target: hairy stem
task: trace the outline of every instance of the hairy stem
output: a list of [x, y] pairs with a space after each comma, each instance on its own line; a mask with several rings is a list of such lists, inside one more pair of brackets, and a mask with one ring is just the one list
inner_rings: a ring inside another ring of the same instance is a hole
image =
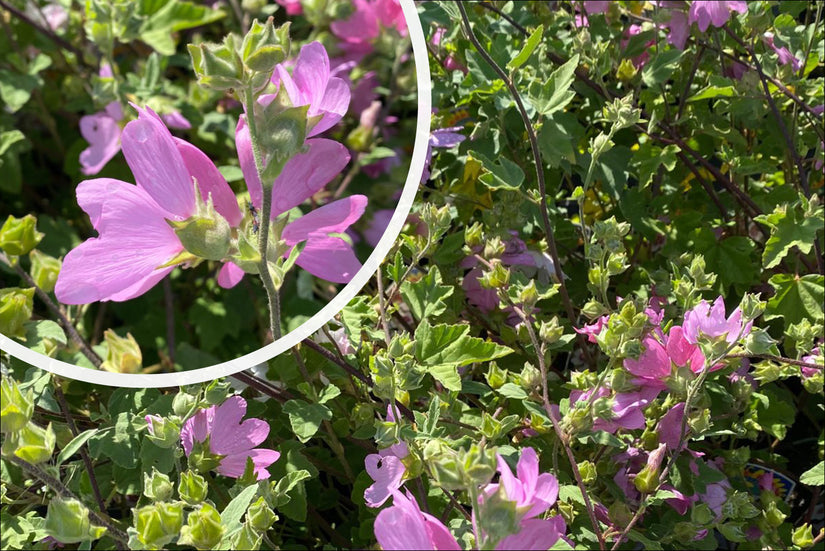
[[270, 328], [274, 342], [282, 337], [281, 331], [280, 300], [278, 289], [276, 288], [268, 267], [268, 252], [272, 186], [267, 184], [263, 176], [263, 166], [255, 116], [255, 94], [251, 84], [245, 93], [246, 99], [247, 124], [249, 129], [250, 139], [256, 171], [262, 186], [262, 204], [259, 231], [260, 276], [267, 295], [270, 318]]

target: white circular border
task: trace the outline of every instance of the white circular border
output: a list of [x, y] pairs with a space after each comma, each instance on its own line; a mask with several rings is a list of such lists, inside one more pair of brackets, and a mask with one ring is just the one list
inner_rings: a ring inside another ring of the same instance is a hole
[[404, 188], [390, 223], [375, 248], [362, 267], [353, 278], [330, 302], [303, 324], [278, 340], [240, 358], [206, 367], [178, 373], [146, 374], [123, 374], [84, 368], [42, 355], [0, 334], [0, 350], [4, 350], [25, 362], [64, 377], [102, 385], [135, 388], [154, 388], [171, 387], [199, 383], [231, 375], [267, 361], [284, 352], [316, 332], [346, 305], [361, 290], [376, 271], [394, 243], [404, 225], [415, 198], [423, 171], [430, 133], [431, 105], [431, 84], [427, 49], [420, 21], [413, 0], [400, 0], [411, 40], [417, 79], [418, 107], [416, 131], [413, 154]]

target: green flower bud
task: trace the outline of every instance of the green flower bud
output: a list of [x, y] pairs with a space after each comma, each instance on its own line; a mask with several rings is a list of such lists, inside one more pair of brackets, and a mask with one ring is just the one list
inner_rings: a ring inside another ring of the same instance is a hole
[[178, 543], [182, 545], [190, 545], [199, 550], [209, 550], [215, 548], [220, 542], [226, 529], [221, 523], [221, 518], [219, 513], [214, 507], [207, 503], [203, 503], [197, 510], [189, 514], [186, 525], [181, 528]]
[[673, 532], [673, 540], [679, 542], [689, 542], [694, 540], [699, 530], [693, 523], [687, 522], [679, 522], [674, 525]]
[[64, 499], [60, 497], [55, 497], [49, 502], [44, 527], [45, 531], [53, 538], [64, 544], [95, 540], [100, 538], [106, 532], [106, 528], [92, 525], [89, 519], [89, 510], [80, 501], [73, 499]]
[[523, 368], [518, 377], [519, 383], [524, 390], [529, 393], [539, 387], [541, 383], [541, 374], [539, 370], [530, 363], [525, 363]]
[[104, 332], [104, 339], [107, 345], [107, 352], [105, 360], [101, 365], [102, 369], [116, 373], [127, 373], [132, 374], [141, 372], [142, 366], [142, 354], [138, 344], [132, 335], [128, 332], [126, 337], [120, 337], [113, 330], [109, 329]]
[[429, 462], [431, 470], [438, 484], [443, 488], [449, 490], [462, 490], [465, 488], [462, 465], [458, 454], [442, 442], [438, 440], [430, 440], [424, 448], [424, 458]]
[[55, 287], [56, 281], [62, 265], [60, 260], [39, 251], [35, 249], [30, 252], [29, 257], [32, 263], [31, 270], [31, 274], [37, 286], [47, 293], [52, 292]]
[[578, 463], [578, 468], [582, 477], [584, 484], [589, 485], [593, 483], [597, 478], [597, 470], [596, 466], [593, 462], [586, 460]]
[[273, 24], [273, 18], [269, 17], [263, 26], [256, 18], [245, 37], [241, 46], [241, 56], [245, 65], [252, 71], [267, 73], [271, 76], [273, 70], [277, 64], [282, 62], [289, 53], [290, 48], [289, 31], [290, 23], [285, 24], [276, 30]]
[[501, 369], [495, 361], [491, 361], [489, 364], [487, 373], [485, 374], [485, 378], [490, 387], [494, 389], [498, 389], [507, 382], [507, 370]]
[[210, 44], [204, 43], [197, 45], [189, 44], [187, 47], [193, 62], [193, 67], [198, 79], [199, 84], [203, 87], [222, 92], [235, 88], [243, 88], [243, 64], [236, 51], [234, 36], [230, 34], [225, 37], [223, 44]]
[[700, 503], [695, 505], [694, 505], [691, 511], [691, 521], [696, 524], [701, 526], [705, 526], [711, 523], [715, 518], [715, 514], [706, 503]]
[[56, 436], [50, 423], [45, 430], [30, 421], [20, 430], [7, 435], [2, 447], [2, 454], [7, 455], [12, 454], [32, 464], [36, 464], [48, 461], [51, 457], [55, 446]]
[[562, 426], [567, 433], [574, 435], [580, 432], [588, 431], [592, 427], [593, 421], [589, 411], [583, 408], [574, 408], [569, 411], [562, 421]]
[[158, 471], [153, 467], [151, 475], [148, 473], [144, 473], [144, 495], [154, 501], [167, 501], [173, 496], [173, 486], [168, 476]]
[[188, 415], [195, 406], [197, 402], [196, 396], [183, 392], [179, 392], [174, 397], [172, 405], [173, 412], [180, 417], [184, 417]]
[[196, 472], [190, 470], [183, 472], [180, 476], [180, 480], [178, 486], [178, 493], [181, 499], [191, 505], [196, 505], [202, 502], [206, 499], [208, 492], [208, 486], [206, 480]]
[[254, 551], [259, 550], [262, 540], [262, 534], [260, 533], [246, 521], [241, 528], [232, 538], [231, 549]]
[[0, 382], [0, 431], [6, 434], [16, 432], [24, 428], [29, 422], [32, 416], [34, 408], [33, 393], [31, 389], [24, 395], [20, 390], [16, 381], [10, 377], [4, 376]]
[[776, 528], [782, 525], [787, 515], [780, 510], [776, 501], [772, 501], [764, 508], [763, 513], [765, 519], [769, 526]]
[[[497, 491], [480, 502], [476, 508], [479, 525], [484, 526], [488, 538], [498, 538], [502, 539], [508, 535], [514, 534], [519, 531], [519, 520], [523, 513], [517, 510], [516, 502], [508, 499], [504, 488], [501, 484]], [[486, 546], [483, 548], [492, 548]]]
[[510, 278], [510, 270], [503, 265], [498, 259], [492, 261], [492, 269], [484, 272], [482, 277], [478, 280], [482, 288], [493, 289], [504, 287], [509, 284]]
[[805, 523], [794, 530], [792, 537], [792, 543], [795, 545], [804, 549], [812, 546], [814, 538], [811, 524]]
[[247, 520], [251, 526], [256, 530], [263, 532], [267, 531], [279, 518], [270, 507], [266, 504], [264, 497], [260, 497], [256, 502], [249, 506], [247, 513]]
[[231, 389], [230, 383], [224, 379], [217, 379], [207, 384], [205, 391], [204, 398], [207, 403], [211, 405], [216, 405], [224, 402]]
[[34, 288], [21, 289], [13, 286], [12, 288], [0, 289], [0, 333], [11, 337], [24, 338], [26, 333], [24, 325], [31, 318], [33, 311], [33, 298], [35, 290]]
[[157, 446], [161, 448], [168, 449], [177, 447], [180, 437], [180, 425], [177, 419], [166, 418], [156, 415], [146, 415], [147, 424], [150, 428], [147, 438]]
[[232, 230], [227, 220], [216, 211], [211, 194], [204, 200], [201, 195], [199, 186], [195, 184], [196, 209], [194, 214], [185, 220], [179, 221], [166, 220], [174, 230], [182, 245], [188, 252], [197, 257], [209, 260], [223, 260], [229, 251]]
[[478, 247], [482, 245], [484, 239], [483, 226], [479, 222], [475, 222], [473, 225], [465, 228], [465, 242], [468, 247]]
[[608, 308], [596, 300], [591, 298], [583, 307], [582, 312], [588, 319], [593, 320], [601, 316], [609, 313], [610, 311]]
[[[180, 501], [172, 503], [158, 503], [134, 510], [133, 515], [135, 526], [129, 529], [130, 539], [130, 548], [135, 549], [159, 550], [163, 549], [176, 538], [181, 531], [183, 523], [183, 505]], [[132, 545], [133, 538], [137, 540], [138, 545]]]
[[688, 424], [692, 433], [699, 435], [709, 430], [712, 425], [711, 417], [709, 409], [705, 409], [691, 414], [688, 420]]
[[651, 493], [658, 487], [659, 481], [659, 468], [652, 469], [646, 465], [636, 476], [634, 479], [634, 485], [638, 491], [644, 494]]
[[554, 316], [549, 322], [546, 321], [541, 323], [539, 331], [539, 336], [546, 344], [550, 345], [556, 343], [561, 338], [564, 333], [564, 328], [560, 326], [558, 317]]
[[36, 230], [36, 218], [30, 214], [20, 218], [16, 218], [9, 215], [6, 221], [0, 229], [0, 248], [9, 255], [14, 256], [18, 256], [26, 254], [37, 246], [44, 236], [44, 234]]
[[464, 478], [468, 485], [472, 484], [477, 485], [485, 485], [490, 481], [496, 470], [496, 461], [495, 450], [489, 449], [473, 444], [468, 452], [463, 454], [463, 466]]
[[499, 236], [495, 236], [484, 243], [483, 257], [490, 259], [497, 258], [503, 255], [507, 248]]

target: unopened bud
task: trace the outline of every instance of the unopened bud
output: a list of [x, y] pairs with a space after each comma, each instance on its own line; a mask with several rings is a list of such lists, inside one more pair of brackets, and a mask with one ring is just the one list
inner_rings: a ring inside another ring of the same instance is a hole
[[24, 325], [31, 318], [33, 311], [33, 298], [35, 290], [34, 288], [21, 289], [13, 286], [12, 288], [0, 289], [0, 333], [11, 337], [24, 338], [26, 333]]
[[32, 416], [34, 408], [33, 393], [31, 389], [25, 394], [21, 392], [16, 381], [10, 377], [3, 376], [0, 385], [0, 432], [7, 434], [16, 432], [24, 428], [29, 422]]
[[183, 472], [180, 476], [180, 480], [178, 486], [178, 493], [181, 499], [191, 505], [196, 505], [202, 502], [206, 499], [208, 492], [208, 488], [206, 480], [202, 476], [190, 470]]
[[126, 337], [120, 337], [113, 330], [109, 329], [104, 334], [104, 340], [107, 345], [107, 352], [105, 360], [101, 365], [102, 369], [116, 373], [126, 373], [130, 374], [139, 373], [142, 368], [142, 354], [138, 344], [132, 335], [128, 333]]
[[60, 260], [39, 251], [35, 249], [30, 252], [29, 257], [31, 261], [31, 274], [37, 287], [41, 288], [44, 292], [49, 293], [53, 291], [62, 265]]
[[225, 527], [221, 523], [221, 518], [219, 513], [214, 507], [207, 503], [203, 503], [196, 511], [190, 513], [187, 519], [187, 524], [181, 528], [178, 543], [182, 545], [190, 545], [200, 549], [213, 549], [219, 544], [225, 531]]
[[7, 255], [16, 256], [24, 255], [36, 247], [43, 237], [43, 233], [37, 231], [36, 226], [36, 218], [30, 214], [20, 218], [16, 218], [10, 215], [0, 229], [0, 247]]
[[47, 533], [56, 540], [62, 543], [75, 543], [95, 540], [99, 538], [106, 532], [106, 528], [92, 525], [89, 519], [89, 511], [84, 504], [75, 499], [65, 499], [56, 496], [49, 503], [44, 528]]
[[168, 476], [158, 471], [153, 467], [151, 474], [144, 472], [144, 495], [150, 499], [157, 501], [167, 501], [173, 496], [173, 486]]

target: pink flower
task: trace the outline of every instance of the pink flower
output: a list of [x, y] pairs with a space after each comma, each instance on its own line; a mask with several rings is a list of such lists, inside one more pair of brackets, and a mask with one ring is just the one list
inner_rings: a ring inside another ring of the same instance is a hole
[[392, 491], [393, 505], [381, 511], [376, 518], [374, 524], [375, 536], [379, 544], [384, 551], [399, 550], [461, 550], [460, 546], [448, 528], [435, 517], [421, 511], [414, 497], [408, 491], [406, 497], [397, 490]]
[[684, 50], [687, 39], [689, 35], [690, 27], [687, 14], [683, 11], [677, 10], [671, 10], [671, 18], [668, 24], [669, 30], [668, 39], [668, 43], [681, 50]]
[[[676, 367], [688, 366], [694, 374], [701, 372], [705, 364], [705, 359], [698, 345], [689, 343], [684, 337], [682, 326], [673, 326], [670, 330], [664, 346], [650, 334], [642, 340], [644, 350], [638, 359], [626, 358], [623, 363], [626, 370], [640, 378], [633, 381], [637, 384], [657, 386], [663, 388], [660, 384], [665, 378], [671, 375], [673, 363]], [[719, 364], [713, 368], [718, 369], [723, 366]]]
[[657, 429], [658, 437], [658, 441], [666, 445], [671, 450], [675, 450], [679, 444], [682, 420], [684, 415], [685, 403], [682, 402], [668, 410], [660, 420]]
[[561, 515], [556, 515], [549, 519], [529, 519], [521, 521], [519, 532], [503, 538], [496, 546], [496, 551], [516, 551], [523, 550], [544, 551], [553, 546], [556, 542], [566, 531], [566, 523]]
[[232, 225], [238, 224], [242, 218], [234, 194], [213, 163], [197, 148], [172, 136], [156, 114], [149, 109], [138, 109], [139, 118], [127, 124], [122, 135], [123, 154], [135, 177], [136, 185], [109, 178], [81, 181], [76, 190], [79, 205], [89, 216], [99, 236], [87, 240], [66, 255], [54, 290], [58, 299], [65, 304], [85, 304], [97, 301], [125, 301], [139, 296], [147, 291], [176, 267], [166, 265], [184, 250], [177, 236], [166, 220], [181, 221], [193, 216], [196, 206], [194, 180], [203, 198], [212, 197], [216, 211]]
[[[349, 282], [361, 266], [350, 244], [340, 237], [328, 235], [332, 233], [342, 233], [364, 213], [368, 199], [362, 195], [354, 195], [322, 206], [287, 224], [281, 236], [291, 247], [305, 240], [306, 244], [296, 263], [314, 275], [331, 282], [342, 283]], [[305, 141], [307, 152], [297, 154], [288, 161], [272, 187], [272, 201], [271, 218], [275, 218], [304, 202], [321, 189], [345, 167], [349, 160], [349, 155], [343, 145], [328, 139], [316, 138]], [[236, 146], [242, 171], [249, 189], [251, 201], [256, 208], [261, 208], [263, 188], [255, 167], [248, 129], [245, 118], [241, 116], [236, 129]], [[218, 282], [226, 288], [238, 283], [243, 276], [242, 270], [230, 262], [223, 266]]]
[[400, 442], [381, 451], [377, 454], [366, 455], [365, 466], [367, 472], [375, 482], [364, 491], [364, 498], [369, 507], [379, 507], [389, 498], [391, 494], [399, 489], [403, 483], [403, 478], [407, 468], [402, 461], [409, 453], [406, 443]]
[[285, 8], [286, 13], [291, 16], [303, 14], [301, 0], [275, 0], [278, 4]]
[[184, 422], [181, 432], [181, 439], [187, 458], [192, 452], [196, 443], [208, 443], [209, 452], [220, 457], [220, 463], [215, 470], [220, 474], [234, 478], [241, 477], [244, 473], [248, 458], [252, 459], [257, 480], [265, 480], [271, 476], [266, 468], [279, 459], [279, 452], [268, 449], [256, 449], [268, 436], [270, 428], [266, 421], [254, 418], [241, 421], [247, 410], [246, 402], [241, 396], [233, 396], [226, 400], [221, 405], [199, 410], [194, 416]]
[[81, 135], [91, 145], [80, 153], [79, 160], [81, 167], [81, 172], [86, 175], [93, 175], [99, 172], [120, 150], [121, 133], [120, 122], [124, 116], [121, 106], [118, 102], [111, 102], [102, 112], [81, 117], [79, 124]]
[[[468, 73], [468, 69], [461, 63], [457, 59], [454, 54], [450, 53], [443, 59], [442, 66], [448, 71], [453, 71], [457, 70], [462, 71], [465, 75]], [[440, 46], [441, 41], [446, 31], [446, 29], [442, 27], [438, 27], [432, 35], [430, 42], [433, 46]]]
[[770, 32], [765, 32], [764, 37], [765, 42], [778, 56], [778, 61], [780, 65], [785, 65], [789, 63], [792, 65], [793, 71], [798, 71], [802, 65], [801, 61], [794, 56], [788, 49], [787, 47], [777, 47], [774, 43], [774, 34]]
[[[308, 137], [315, 136], [334, 126], [346, 113], [350, 100], [350, 90], [347, 82], [340, 78], [331, 76], [328, 54], [320, 42], [312, 42], [302, 47], [291, 76], [283, 64], [279, 64], [276, 69], [281, 84], [285, 88], [293, 106], [302, 106], [309, 105], [308, 117], [322, 116], [321, 120], [307, 133]], [[264, 102], [273, 96], [265, 96], [261, 98]]]
[[726, 320], [724, 298], [720, 295], [711, 306], [704, 299], [696, 306], [685, 314], [683, 325], [684, 338], [688, 343], [697, 344], [701, 334], [711, 338], [724, 337], [728, 343], [732, 344], [749, 333], [754, 322], [750, 321], [743, 325], [741, 309], [737, 307]]
[[[821, 344], [811, 350], [810, 354], [802, 357], [800, 360], [806, 363], [823, 365], [823, 356], [821, 346]], [[801, 372], [804, 378], [809, 378], [814, 376], [818, 373], [822, 372], [822, 369], [801, 366]]]
[[743, 0], [724, 1], [718, 0], [694, 0], [691, 4], [689, 9], [688, 20], [690, 24], [696, 22], [700, 31], [705, 32], [711, 24], [718, 28], [723, 26], [730, 18], [731, 12], [745, 13], [748, 11], [747, 2]]
[[503, 486], [508, 500], [516, 502], [517, 511], [526, 519], [534, 518], [542, 514], [554, 504], [557, 498], [559, 489], [558, 481], [552, 474], [546, 473], [539, 474], [539, 461], [534, 448], [528, 447], [522, 450], [517, 466], [517, 477], [513, 475], [509, 466], [502, 456], [497, 455], [498, 469], [500, 475], [499, 484], [488, 484], [483, 492], [484, 496], [494, 493], [498, 490], [499, 486]]
[[577, 333], [586, 335], [589, 342], [596, 343], [598, 336], [607, 325], [609, 318], [608, 314], [600, 317], [593, 323], [585, 325], [581, 329], [575, 328], [574, 329]]
[[343, 41], [341, 48], [354, 58], [360, 58], [373, 50], [373, 44], [378, 38], [382, 28], [395, 28], [402, 37], [408, 33], [406, 23], [399, 0], [352, 0], [355, 10], [347, 20], [333, 22], [330, 26], [332, 33]]

